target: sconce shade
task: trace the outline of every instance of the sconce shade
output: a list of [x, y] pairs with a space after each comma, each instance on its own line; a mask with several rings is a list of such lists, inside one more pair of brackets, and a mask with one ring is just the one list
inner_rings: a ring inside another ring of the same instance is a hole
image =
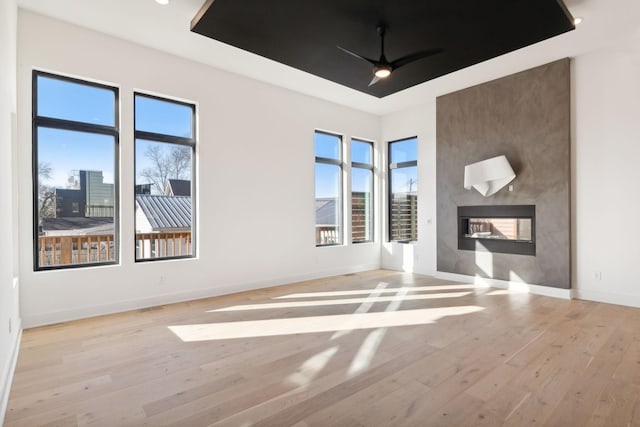
[[485, 197], [490, 196], [494, 194], [513, 180], [516, 176], [505, 155], [495, 157], [465, 166], [464, 179], [464, 188], [469, 190], [473, 187]]

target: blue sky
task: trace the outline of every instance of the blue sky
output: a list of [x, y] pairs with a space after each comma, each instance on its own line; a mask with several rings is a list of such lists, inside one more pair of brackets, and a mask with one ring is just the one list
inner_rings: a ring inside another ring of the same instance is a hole
[[40, 163], [48, 163], [52, 169], [52, 179], [44, 183], [60, 188], [65, 188], [69, 177], [72, 170], [102, 170], [105, 183], [114, 183], [114, 163], [113, 159], [114, 149], [114, 138], [110, 136], [67, 131], [40, 127], [38, 131], [38, 155]]
[[[315, 189], [317, 198], [338, 197], [340, 188], [336, 166], [316, 164], [316, 184]], [[336, 159], [340, 159], [341, 138], [339, 136], [316, 132], [315, 137], [315, 156]], [[406, 168], [396, 169], [392, 172], [392, 191], [397, 192], [415, 192], [417, 188], [417, 167], [410, 167]], [[391, 161], [395, 163], [417, 160], [417, 138], [406, 139], [391, 144]], [[352, 139], [351, 146], [351, 162], [370, 163], [373, 155], [371, 145], [363, 141]], [[364, 169], [352, 168], [352, 191], [370, 191], [370, 172]]]
[[[74, 170], [102, 170], [105, 183], [114, 183], [115, 166], [114, 161], [115, 138], [108, 136], [40, 127], [38, 133], [38, 159], [40, 163], [47, 163], [52, 167], [51, 179], [43, 183], [61, 188], [67, 187], [69, 177]], [[115, 99], [113, 91], [97, 87], [83, 85], [39, 75], [38, 80], [38, 114], [42, 116], [109, 126], [115, 125]], [[144, 97], [137, 97], [136, 126], [141, 130], [178, 136], [190, 137], [192, 132], [191, 109], [187, 106]], [[136, 169], [138, 173], [150, 164], [143, 155], [138, 155]], [[120, 143], [133, 140], [120, 134]]]
[[[65, 188], [72, 170], [102, 170], [105, 183], [113, 183], [115, 170], [114, 161], [114, 137], [40, 127], [38, 136], [38, 159], [40, 163], [48, 163], [52, 169], [52, 178], [45, 184]], [[109, 90], [46, 77], [38, 76], [38, 115], [110, 126], [114, 125], [115, 98], [113, 92]], [[192, 136], [192, 109], [188, 106], [137, 95], [135, 124], [137, 129], [147, 131], [185, 137]], [[316, 197], [337, 197], [341, 189], [336, 167], [329, 165], [316, 165]], [[315, 132], [315, 156], [346, 160], [341, 152], [342, 142], [341, 137], [333, 135]], [[417, 140], [413, 138], [392, 144], [391, 162], [399, 162], [417, 159]], [[417, 174], [416, 167], [394, 172], [393, 191], [408, 191], [416, 188]], [[372, 158], [371, 146], [364, 141], [351, 140], [351, 161], [370, 163]], [[353, 191], [369, 191], [369, 172], [354, 167], [352, 174]], [[138, 174], [149, 165], [141, 143], [136, 152], [136, 170]], [[134, 139], [120, 135], [121, 145]], [[138, 176], [135, 183], [146, 182]]]
[[[391, 175], [391, 182], [392, 192], [413, 192], [417, 191], [417, 179], [418, 181], [417, 167], [404, 167], [392, 170]], [[399, 163], [408, 161], [417, 160], [417, 137], [399, 141], [390, 144], [390, 161], [393, 163]]]

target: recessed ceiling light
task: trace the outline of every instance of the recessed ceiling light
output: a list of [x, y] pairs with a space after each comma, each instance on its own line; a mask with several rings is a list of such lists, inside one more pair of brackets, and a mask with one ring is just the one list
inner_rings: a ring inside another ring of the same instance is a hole
[[169, 2], [169, 0], [155, 0], [158, 4], [165, 5], [167, 5]]
[[575, 17], [573, 21], [574, 25], [576, 26], [580, 24], [583, 20], [583, 18], [581, 17]]

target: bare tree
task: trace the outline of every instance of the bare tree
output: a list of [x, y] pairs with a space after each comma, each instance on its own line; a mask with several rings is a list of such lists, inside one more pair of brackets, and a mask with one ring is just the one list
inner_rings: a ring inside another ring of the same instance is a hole
[[51, 166], [48, 162], [38, 162], [38, 201], [39, 205], [38, 210], [40, 218], [54, 218], [56, 213], [55, 196], [55, 188], [52, 186], [45, 183], [47, 181], [51, 179], [53, 170]]
[[173, 146], [168, 150], [159, 145], [152, 145], [147, 148], [145, 155], [151, 162], [152, 165], [142, 170], [141, 174], [152, 186], [153, 192], [157, 194], [163, 194], [168, 183], [169, 179], [189, 179], [191, 171], [191, 148], [184, 146]]

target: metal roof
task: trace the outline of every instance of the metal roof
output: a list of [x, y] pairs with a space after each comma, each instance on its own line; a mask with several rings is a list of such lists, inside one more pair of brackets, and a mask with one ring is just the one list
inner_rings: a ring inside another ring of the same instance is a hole
[[191, 229], [191, 197], [185, 196], [172, 196], [156, 195], [136, 194], [136, 201], [142, 210], [154, 230], [181, 229]]
[[113, 233], [114, 229], [114, 221], [113, 217], [58, 217], [56, 218], [41, 218], [41, 225], [42, 231], [48, 235], [59, 234], [70, 235], [83, 234], [104, 234]]
[[337, 224], [336, 219], [336, 208], [337, 204], [335, 198], [318, 198], [315, 200], [316, 220], [316, 225], [330, 225]]

